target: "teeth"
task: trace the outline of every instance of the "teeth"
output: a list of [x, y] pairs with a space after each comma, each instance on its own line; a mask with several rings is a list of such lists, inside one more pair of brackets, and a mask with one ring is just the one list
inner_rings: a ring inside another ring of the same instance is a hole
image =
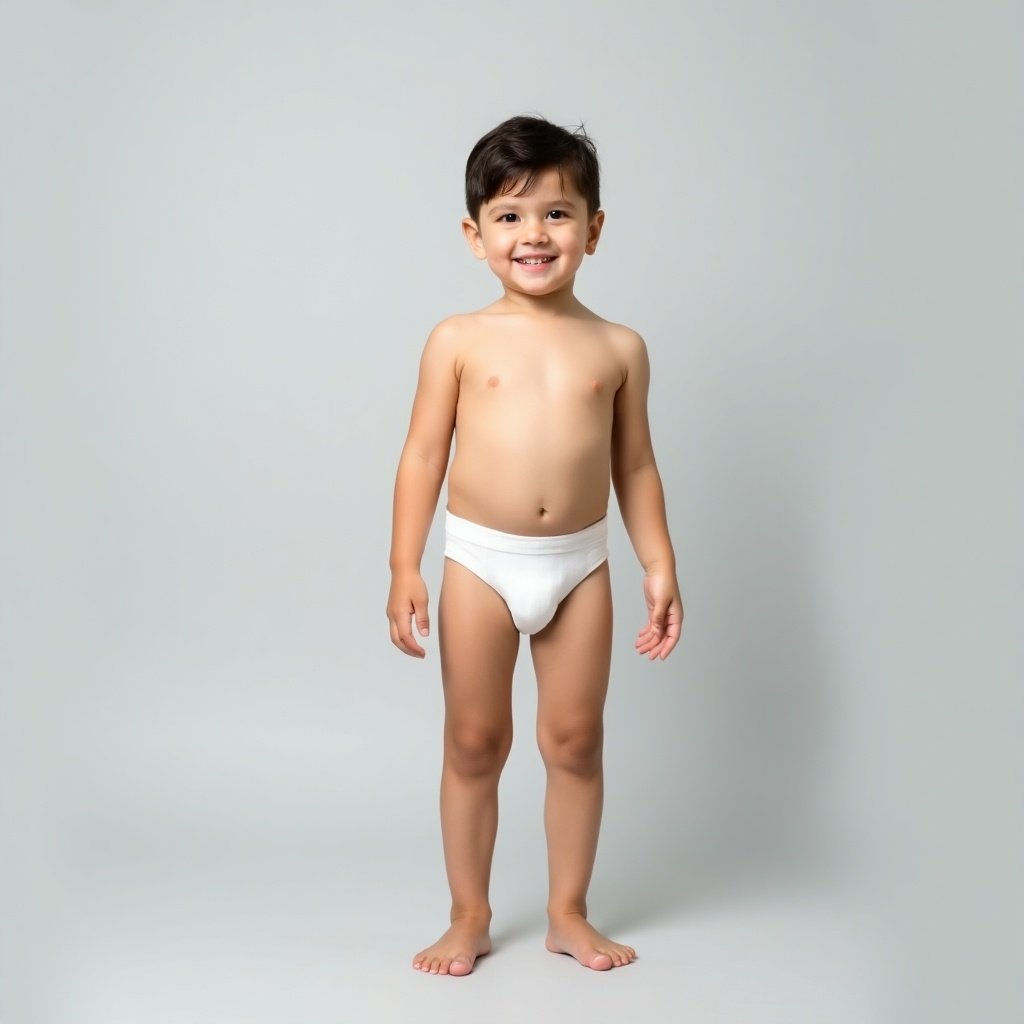
[[521, 258], [516, 261], [528, 265], [533, 265], [545, 263], [552, 261], [550, 257], [543, 258]]

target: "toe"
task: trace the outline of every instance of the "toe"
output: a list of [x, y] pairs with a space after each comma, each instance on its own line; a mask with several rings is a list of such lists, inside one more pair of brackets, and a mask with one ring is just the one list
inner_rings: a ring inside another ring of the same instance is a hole
[[590, 958], [589, 965], [593, 970], [603, 971], [611, 969], [613, 965], [611, 957], [607, 953], [603, 953], [593, 950]]
[[462, 958], [452, 960], [450, 968], [450, 973], [454, 976], [463, 976], [470, 973], [472, 966], [468, 961]]

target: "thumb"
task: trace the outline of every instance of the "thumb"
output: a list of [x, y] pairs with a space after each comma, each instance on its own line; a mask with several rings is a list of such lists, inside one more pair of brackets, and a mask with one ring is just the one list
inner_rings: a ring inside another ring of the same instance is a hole
[[660, 633], [664, 632], [667, 614], [670, 603], [668, 599], [658, 599], [654, 605], [650, 619], [652, 627]]
[[421, 636], [429, 636], [429, 621], [428, 608], [426, 600], [415, 600], [413, 607], [417, 629]]

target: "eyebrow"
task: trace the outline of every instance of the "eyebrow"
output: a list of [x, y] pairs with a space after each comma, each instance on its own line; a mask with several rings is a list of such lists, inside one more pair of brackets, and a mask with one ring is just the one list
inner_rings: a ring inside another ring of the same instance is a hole
[[[534, 200], [531, 196], [518, 197], [510, 196], [504, 196], [490, 208], [493, 212], [502, 209], [516, 210], [522, 204]], [[577, 205], [565, 197], [546, 201], [542, 200], [536, 203], [548, 208], [563, 207], [575, 209]]]

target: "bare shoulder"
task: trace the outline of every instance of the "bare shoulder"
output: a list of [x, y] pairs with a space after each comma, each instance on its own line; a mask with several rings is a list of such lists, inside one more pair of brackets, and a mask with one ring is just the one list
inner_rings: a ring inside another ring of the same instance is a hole
[[469, 344], [480, 335], [481, 331], [486, 329], [486, 321], [489, 315], [494, 315], [488, 308], [474, 312], [454, 314], [436, 324], [430, 333], [428, 344], [443, 348], [461, 348]]
[[457, 314], [448, 317], [438, 323], [431, 329], [427, 341], [427, 347], [438, 349], [450, 349], [459, 345], [465, 338], [468, 326], [466, 322], [468, 318], [466, 314]]
[[608, 321], [604, 321], [603, 325], [612, 344], [625, 356], [634, 356], [646, 351], [646, 345], [642, 336], [635, 330], [625, 325]]
[[648, 363], [647, 346], [642, 336], [636, 331], [624, 325], [608, 321], [602, 321], [601, 326], [623, 369], [624, 380], [631, 374], [643, 374], [648, 372]]
[[431, 329], [424, 347], [423, 363], [435, 366], [446, 366], [453, 370], [456, 376], [460, 376], [468, 340], [472, 335], [472, 325], [467, 322], [471, 317], [464, 314], [455, 314], [439, 322]]

